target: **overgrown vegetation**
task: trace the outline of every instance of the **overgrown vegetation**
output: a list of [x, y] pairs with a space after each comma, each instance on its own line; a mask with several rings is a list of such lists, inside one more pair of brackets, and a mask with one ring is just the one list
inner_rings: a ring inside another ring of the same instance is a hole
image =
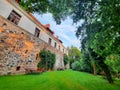
[[56, 57], [55, 54], [52, 53], [48, 50], [43, 49], [42, 51], [41, 49], [39, 56], [40, 56], [40, 60], [38, 64], [38, 68], [44, 68], [46, 70], [53, 69], [55, 62]]

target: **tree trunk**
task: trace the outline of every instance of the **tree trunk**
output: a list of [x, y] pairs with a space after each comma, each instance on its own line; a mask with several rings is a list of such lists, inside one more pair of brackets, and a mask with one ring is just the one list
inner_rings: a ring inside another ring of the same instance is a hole
[[100, 67], [102, 68], [106, 75], [107, 79], [109, 83], [113, 84], [113, 81], [112, 76], [108, 67], [104, 62], [102, 59], [99, 63]]
[[93, 74], [96, 75], [97, 74], [96, 71], [96, 66], [94, 61], [92, 60], [91, 59], [91, 63], [93, 70]]
[[96, 72], [96, 66], [94, 61], [93, 64], [93, 71], [94, 75], [98, 74]]
[[95, 51], [94, 53], [93, 49], [89, 48], [90, 53], [91, 55], [94, 59], [99, 65], [105, 73], [108, 81], [109, 83], [113, 84], [113, 81], [112, 76], [108, 67], [104, 62], [105, 58], [105, 57], [98, 55]]
[[89, 52], [89, 56], [91, 60], [91, 65], [93, 70], [93, 74], [96, 75], [97, 74], [96, 69], [95, 61], [93, 59], [90, 53]]
[[46, 70], [45, 68], [46, 72], [48, 68], [48, 62], [46, 58], [45, 62], [46, 60]]

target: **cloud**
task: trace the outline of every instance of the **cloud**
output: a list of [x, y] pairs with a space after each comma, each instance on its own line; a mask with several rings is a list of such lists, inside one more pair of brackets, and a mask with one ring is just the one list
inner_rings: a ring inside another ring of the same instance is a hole
[[[61, 40], [62, 40], [64, 45], [67, 47], [72, 45], [78, 47], [79, 49], [80, 45], [80, 41], [76, 38], [75, 34], [77, 23], [75, 26], [72, 22], [72, 18], [71, 20], [69, 17], [59, 25], [57, 25], [55, 21], [53, 19], [51, 14], [49, 13], [47, 14], [45, 14], [41, 16], [41, 15], [34, 14], [35, 17], [43, 24], [44, 24], [44, 25], [49, 23], [51, 26], [51, 31], [52, 29], [55, 33], [55, 35], [58, 35]], [[82, 21], [80, 22], [78, 23], [81, 24], [82, 24], [83, 21]]]

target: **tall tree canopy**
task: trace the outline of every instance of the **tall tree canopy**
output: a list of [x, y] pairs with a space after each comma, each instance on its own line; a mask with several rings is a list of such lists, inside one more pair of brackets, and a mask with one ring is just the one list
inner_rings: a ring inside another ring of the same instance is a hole
[[115, 54], [119, 54], [120, 56], [120, 0], [75, 0], [76, 4], [75, 2], [72, 18], [73, 16], [73, 20], [75, 23], [79, 22], [80, 19], [84, 19], [84, 23], [83, 25], [78, 27], [78, 29], [76, 33], [77, 37], [78, 37], [82, 36], [81, 41], [82, 39], [82, 51], [90, 53], [91, 57], [98, 63], [105, 72], [110, 83], [113, 83], [110, 72], [107, 65], [104, 62], [104, 61], [106, 58], [108, 56], [114, 53]]

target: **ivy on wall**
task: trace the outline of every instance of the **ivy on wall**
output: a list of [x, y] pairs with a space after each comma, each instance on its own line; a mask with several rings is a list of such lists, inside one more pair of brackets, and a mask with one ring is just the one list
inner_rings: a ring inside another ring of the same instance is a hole
[[67, 65], [69, 61], [69, 59], [68, 55], [64, 54], [64, 65]]

